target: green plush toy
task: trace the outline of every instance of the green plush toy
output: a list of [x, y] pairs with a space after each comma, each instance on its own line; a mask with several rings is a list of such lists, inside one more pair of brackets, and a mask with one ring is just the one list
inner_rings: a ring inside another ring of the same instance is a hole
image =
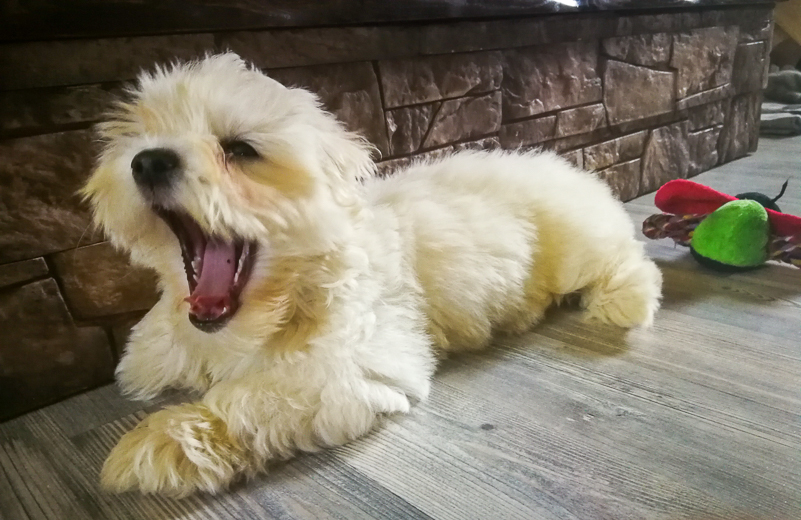
[[689, 247], [694, 258], [703, 265], [721, 271], [736, 271], [756, 268], [771, 260], [783, 261], [801, 267], [801, 218], [781, 213], [775, 202], [783, 195], [787, 182], [783, 187], [780, 194], [772, 199], [758, 193], [746, 193], [732, 197], [691, 181], [680, 179], [669, 182], [657, 191], [655, 205], [666, 213], [649, 216], [643, 224], [643, 232], [649, 239], [671, 238], [678, 243]]
[[719, 267], [719, 264], [736, 268], [756, 267], [763, 264], [767, 259], [767, 244], [770, 231], [770, 226], [767, 213], [763, 206], [752, 200], [735, 200], [727, 203], [701, 221], [694, 231], [690, 245], [693, 256], [702, 264], [712, 267]]

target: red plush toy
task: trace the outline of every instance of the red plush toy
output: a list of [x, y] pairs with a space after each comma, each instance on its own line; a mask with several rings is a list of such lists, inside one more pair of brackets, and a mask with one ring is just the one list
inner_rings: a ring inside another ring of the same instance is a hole
[[643, 224], [643, 233], [650, 239], [670, 238], [682, 245], [689, 246], [694, 257], [702, 264], [717, 270], [728, 271], [751, 269], [759, 266], [768, 260], [783, 261], [801, 268], [801, 217], [782, 213], [775, 203], [783, 194], [788, 183], [785, 183], [780, 194], [772, 199], [760, 193], [745, 193], [734, 197], [688, 180], [680, 179], [668, 182], [656, 192], [655, 205], [665, 213], [650, 216]]

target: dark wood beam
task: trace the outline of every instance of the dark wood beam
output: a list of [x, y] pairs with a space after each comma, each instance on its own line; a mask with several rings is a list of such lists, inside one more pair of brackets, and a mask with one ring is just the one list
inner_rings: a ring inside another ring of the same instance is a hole
[[611, 0], [267, 0], [199, 0], [189, 1], [167, 0], [0, 0], [0, 41], [22, 41], [88, 37], [125, 36], [254, 29], [388, 23], [400, 23], [462, 19], [515, 17], [541, 14], [599, 10], [636, 10], [767, 4], [774, 4], [773, 0]]

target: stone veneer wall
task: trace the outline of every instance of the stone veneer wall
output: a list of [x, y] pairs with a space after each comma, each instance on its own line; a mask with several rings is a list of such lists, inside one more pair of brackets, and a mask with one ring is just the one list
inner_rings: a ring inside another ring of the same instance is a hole
[[238, 52], [284, 83], [309, 87], [352, 129], [363, 133], [381, 151], [380, 174], [387, 174], [421, 156], [436, 157], [464, 148], [551, 148], [604, 178], [624, 201], [655, 189], [670, 178], [687, 177], [755, 150], [761, 89], [765, 83], [772, 17], [769, 7], [620, 15], [609, 13], [441, 23], [273, 30], [0, 44], [0, 235], [0, 420], [109, 381], [130, 327], [157, 300], [153, 274], [132, 267], [91, 228], [89, 211], [74, 195], [90, 170], [96, 150], [90, 129], [122, 84], [156, 61], [192, 57], [229, 48]]

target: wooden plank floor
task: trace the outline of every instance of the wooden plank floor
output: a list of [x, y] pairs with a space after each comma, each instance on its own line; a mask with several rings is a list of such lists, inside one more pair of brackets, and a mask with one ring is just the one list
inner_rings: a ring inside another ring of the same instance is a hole
[[[160, 404], [127, 402], [108, 386], [0, 425], [0, 515], [5, 519], [325, 519], [573, 519], [577, 520], [668, 519], [800, 519], [801, 511], [801, 270], [775, 265], [749, 274], [720, 275], [701, 270], [683, 250], [661, 240], [647, 245], [665, 273], [665, 303], [652, 330], [625, 332], [580, 322], [574, 309], [556, 309], [540, 327], [524, 337], [500, 339], [497, 347], [479, 355], [467, 355], [448, 361], [438, 374], [430, 400], [406, 416], [388, 419], [383, 429], [342, 449], [304, 456], [275, 467], [271, 473], [217, 497], [199, 495], [179, 501], [137, 494], [107, 495], [97, 489], [98, 472], [105, 455], [122, 433]], [[801, 215], [801, 138], [762, 141], [757, 154], [700, 176], [697, 180], [731, 193], [759, 190], [773, 195], [788, 176], [791, 184], [780, 205], [788, 212]], [[627, 204], [637, 222], [653, 212], [651, 195]]]

